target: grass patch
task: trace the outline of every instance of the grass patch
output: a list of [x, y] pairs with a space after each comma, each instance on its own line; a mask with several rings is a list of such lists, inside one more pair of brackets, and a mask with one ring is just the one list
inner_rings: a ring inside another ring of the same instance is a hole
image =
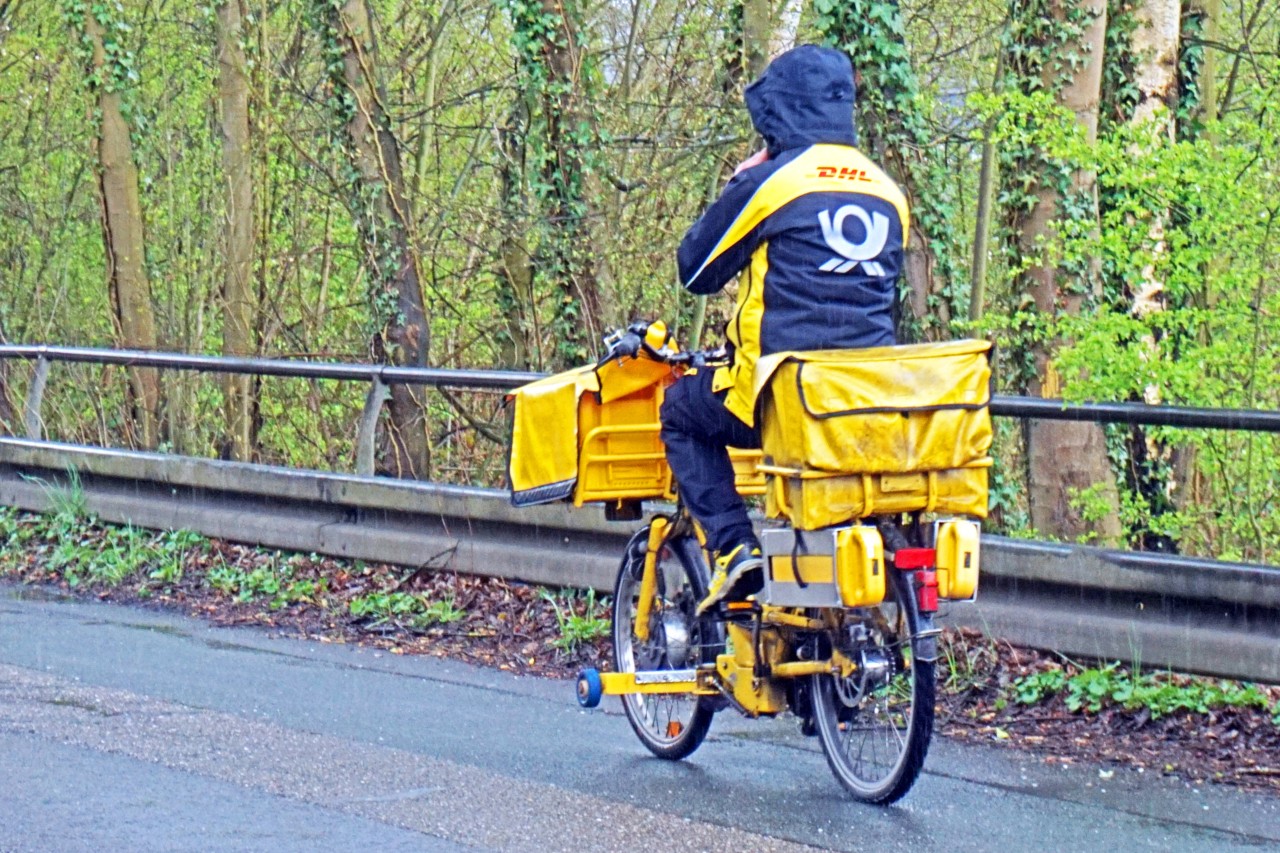
[[1054, 667], [1018, 678], [1012, 683], [1012, 695], [1017, 704], [1036, 705], [1057, 698], [1073, 713], [1099, 713], [1108, 708], [1121, 708], [1127, 711], [1146, 711], [1154, 721], [1180, 711], [1203, 715], [1224, 708], [1251, 708], [1271, 713], [1273, 723], [1280, 727], [1280, 708], [1261, 687], [1251, 683], [1198, 677], [1173, 673], [1135, 673], [1115, 663], [1083, 668], [1074, 664]]
[[256, 550], [247, 561], [232, 562], [219, 558], [206, 571], [203, 582], [213, 589], [242, 603], [263, 602], [273, 611], [298, 603], [323, 603], [323, 598], [329, 590], [328, 579], [316, 576], [313, 565], [314, 560], [300, 554], [286, 555], [276, 551]]
[[565, 590], [558, 593], [543, 589], [539, 595], [552, 606], [556, 619], [559, 636], [551, 640], [551, 645], [564, 653], [572, 653], [581, 645], [607, 637], [611, 628], [610, 611], [607, 601], [597, 601], [594, 590], [588, 590], [584, 593], [576, 590]]
[[448, 596], [437, 600], [430, 600], [425, 595], [396, 591], [381, 591], [358, 596], [349, 600], [348, 609], [353, 617], [368, 620], [373, 626], [390, 622], [407, 624], [415, 628], [423, 628], [457, 622], [467, 617], [466, 611], [455, 606], [453, 598]]

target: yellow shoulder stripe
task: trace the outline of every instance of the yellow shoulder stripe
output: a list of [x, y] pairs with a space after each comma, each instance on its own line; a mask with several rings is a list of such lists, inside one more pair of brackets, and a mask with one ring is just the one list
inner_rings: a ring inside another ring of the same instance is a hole
[[801, 155], [772, 174], [759, 188], [719, 241], [694, 278], [718, 257], [745, 237], [769, 215], [790, 202], [804, 195], [822, 192], [861, 193], [882, 198], [891, 203], [899, 213], [905, 246], [910, 223], [908, 207], [905, 196], [896, 184], [877, 166], [856, 149], [838, 145], [814, 145]]

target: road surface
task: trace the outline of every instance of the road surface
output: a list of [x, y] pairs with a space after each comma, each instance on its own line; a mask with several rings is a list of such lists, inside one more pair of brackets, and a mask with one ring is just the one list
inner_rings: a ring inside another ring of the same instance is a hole
[[809, 849], [897, 851], [1213, 851], [1280, 849], [1280, 798], [1188, 784], [1123, 769], [1050, 766], [1017, 751], [936, 741], [920, 782], [900, 805], [883, 809], [850, 802], [830, 775], [815, 740], [800, 736], [794, 720], [749, 721], [724, 713], [717, 717], [707, 742], [686, 762], [668, 763], [647, 756], [615, 703], [589, 713], [576, 707], [571, 683], [518, 677], [446, 661], [402, 657], [370, 649], [277, 638], [255, 629], [218, 629], [180, 615], [100, 603], [68, 601], [27, 588], [0, 585], [0, 851], [231, 850], [307, 851], [357, 848], [384, 851], [785, 851]]

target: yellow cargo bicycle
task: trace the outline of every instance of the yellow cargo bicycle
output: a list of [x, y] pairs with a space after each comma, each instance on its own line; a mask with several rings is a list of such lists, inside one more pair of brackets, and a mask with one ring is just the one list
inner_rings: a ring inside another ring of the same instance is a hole
[[610, 337], [608, 356], [598, 365], [552, 376], [517, 390], [511, 469], [513, 500], [517, 505], [555, 500], [602, 501], [610, 519], [639, 520], [642, 500], [674, 500], [674, 509], [656, 513], [630, 538], [617, 575], [612, 606], [613, 672], [584, 671], [577, 680], [578, 700], [592, 708], [606, 695], [617, 695], [638, 739], [657, 757], [682, 760], [703, 743], [715, 714], [730, 707], [751, 718], [793, 712], [805, 733], [818, 737], [831, 771], [857, 800], [887, 805], [906, 795], [923, 767], [933, 728], [938, 629], [933, 622], [940, 600], [971, 600], [976, 594], [979, 566], [979, 519], [986, 515], [990, 439], [988, 343], [976, 341], [772, 355], [758, 365], [762, 451], [732, 451], [740, 493], [765, 497], [764, 589], [748, 601], [723, 603], [698, 617], [710, 575], [703, 534], [679, 501], [658, 435], [662, 392], [685, 370], [714, 368], [716, 353], [682, 353], [659, 324], [637, 324]]

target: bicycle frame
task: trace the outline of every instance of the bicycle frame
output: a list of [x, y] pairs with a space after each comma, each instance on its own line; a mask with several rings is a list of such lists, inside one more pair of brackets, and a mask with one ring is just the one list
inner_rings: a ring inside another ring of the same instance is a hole
[[[816, 615], [806, 615], [800, 608], [748, 601], [727, 603], [716, 618], [726, 623], [734, 651], [720, 656], [715, 665], [706, 664], [685, 670], [648, 673], [599, 673], [599, 696], [637, 694], [690, 694], [700, 696], [722, 696], [746, 716], [774, 715], [786, 709], [786, 703], [778, 699], [782, 681], [826, 674], [848, 679], [858, 674], [859, 664], [835, 648], [822, 660], [795, 660], [795, 634], [833, 631], [840, 617], [841, 608], [819, 608]], [[681, 504], [674, 516], [656, 515], [651, 519], [634, 625], [636, 639], [649, 640], [651, 612], [657, 587], [657, 555], [673, 535], [694, 535], [705, 545], [702, 532]], [[912, 548], [896, 520], [882, 517], [877, 524], [900, 541], [899, 551], [907, 551], [912, 568], [897, 568], [915, 577], [929, 572], [933, 567], [921, 565], [930, 549]], [[929, 642], [941, 632], [932, 625], [932, 612], [921, 613], [927, 624], [908, 639]], [[912, 580], [913, 589], [930, 589], [931, 579]], [[580, 686], [580, 698], [588, 699], [592, 692], [588, 686]], [[730, 684], [750, 683], [750, 690], [731, 689]], [[927, 659], [936, 660], [936, 650], [930, 649]]]

